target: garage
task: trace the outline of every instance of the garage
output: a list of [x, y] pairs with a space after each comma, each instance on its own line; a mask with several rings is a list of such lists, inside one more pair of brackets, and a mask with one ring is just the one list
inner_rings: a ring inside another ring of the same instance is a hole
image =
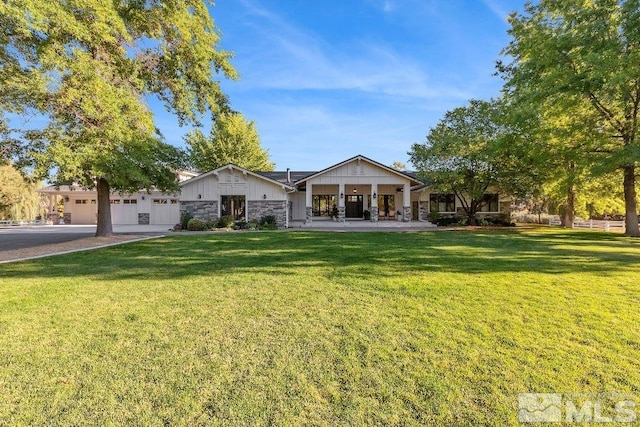
[[81, 224], [95, 224], [97, 219], [96, 211], [97, 213], [96, 201], [95, 199], [85, 198], [78, 198], [70, 200], [70, 202], [72, 205], [71, 223], [80, 225]]
[[138, 202], [137, 198], [115, 198], [110, 200], [112, 220], [112, 224], [121, 224], [125, 225], [136, 224], [138, 223]]
[[178, 199], [176, 198], [153, 198], [151, 202], [150, 211], [150, 224], [166, 224], [173, 225], [180, 222], [180, 217]]

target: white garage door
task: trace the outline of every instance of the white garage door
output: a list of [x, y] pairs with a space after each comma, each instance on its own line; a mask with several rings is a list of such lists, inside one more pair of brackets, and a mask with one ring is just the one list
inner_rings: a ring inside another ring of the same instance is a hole
[[150, 212], [150, 224], [160, 224], [173, 225], [179, 223], [180, 218], [178, 200], [174, 198], [154, 198], [152, 200]]
[[138, 210], [137, 199], [123, 198], [119, 199], [111, 199], [111, 207], [112, 223], [117, 225], [134, 224], [138, 224]]
[[73, 199], [71, 207], [71, 224], [95, 224], [97, 219], [96, 212], [96, 203], [95, 199]]

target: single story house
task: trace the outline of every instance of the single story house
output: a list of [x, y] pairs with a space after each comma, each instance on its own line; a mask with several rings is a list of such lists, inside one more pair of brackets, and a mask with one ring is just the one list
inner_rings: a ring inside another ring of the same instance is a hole
[[[436, 211], [443, 215], [463, 214], [460, 202], [453, 194], [439, 194], [418, 180], [415, 173], [398, 171], [361, 155], [357, 155], [320, 171], [292, 171], [256, 172], [231, 164], [203, 173], [182, 172], [178, 174], [181, 190], [176, 194], [140, 191], [134, 194], [112, 193], [111, 200], [112, 221], [114, 225], [137, 224], [159, 224], [171, 226], [179, 222], [183, 213], [200, 219], [214, 221], [227, 214], [240, 221], [258, 220], [267, 215], [274, 215], [279, 226], [288, 227], [294, 222], [311, 223], [328, 219], [335, 215], [337, 221], [362, 220], [366, 215], [372, 221], [428, 221], [430, 212]], [[96, 191], [74, 186], [49, 187], [39, 190], [48, 199], [49, 219], [58, 222], [57, 201], [62, 199], [64, 203], [64, 224], [95, 224], [97, 218]], [[512, 197], [488, 192], [481, 214], [492, 215], [510, 211]]]
[[[415, 173], [398, 171], [361, 155], [358, 155], [320, 171], [302, 171], [254, 172], [235, 165], [229, 164], [181, 182], [180, 209], [181, 213], [205, 220], [216, 220], [222, 216], [229, 215], [235, 220], [247, 221], [269, 215], [275, 216], [278, 226], [289, 227], [292, 221], [303, 221], [307, 223], [330, 218], [336, 212], [338, 221], [362, 219], [367, 210], [371, 221], [397, 220], [404, 221], [428, 221], [430, 211], [437, 211], [444, 215], [459, 213], [462, 207], [453, 194], [440, 194], [431, 192], [428, 187], [418, 180]], [[512, 198], [495, 193], [486, 195], [486, 202], [482, 213], [487, 215], [509, 212]]]

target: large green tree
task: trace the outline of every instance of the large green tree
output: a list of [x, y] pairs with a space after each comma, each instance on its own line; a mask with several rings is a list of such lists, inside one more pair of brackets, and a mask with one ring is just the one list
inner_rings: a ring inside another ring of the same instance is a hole
[[7, 220], [32, 220], [46, 211], [44, 209], [40, 203], [40, 199], [36, 191], [39, 184], [31, 182], [23, 177], [17, 169], [12, 165], [8, 164], [0, 165], [0, 219]]
[[268, 151], [262, 148], [258, 132], [253, 121], [247, 121], [242, 114], [235, 112], [225, 112], [216, 117], [209, 135], [205, 136], [199, 129], [190, 132], [185, 138], [188, 145], [191, 162], [196, 169], [203, 171], [215, 169], [229, 163], [254, 171], [273, 171], [274, 165], [269, 159]]
[[636, 181], [636, 168], [640, 159], [640, 142], [638, 138], [638, 115], [640, 111], [640, 0], [542, 0], [526, 4], [524, 14], [510, 16], [510, 33], [512, 40], [503, 52], [510, 62], [497, 64], [499, 71], [506, 80], [505, 91], [508, 98], [515, 100], [521, 107], [529, 105], [532, 111], [548, 109], [573, 120], [575, 133], [563, 135], [563, 140], [573, 154], [579, 148], [588, 158], [593, 171], [603, 174], [611, 174], [618, 170], [622, 172], [626, 219], [626, 234], [640, 237], [637, 212]]
[[[588, 183], [594, 179], [591, 172], [592, 152], [602, 135], [592, 133], [593, 122], [589, 119], [588, 114], [582, 114], [579, 120], [576, 116], [578, 111], [574, 110], [572, 115], [563, 110], [561, 103], [553, 103], [546, 105], [533, 105], [514, 100], [506, 108], [506, 119], [511, 121], [508, 128], [516, 131], [507, 142], [517, 148], [522, 165], [527, 165], [525, 172], [536, 178], [530, 181], [530, 188], [517, 194], [524, 198], [542, 199], [548, 201], [554, 213], [560, 214], [562, 225], [572, 228], [577, 210], [584, 211], [579, 204], [587, 194]], [[591, 111], [581, 111], [587, 113]]]
[[411, 162], [418, 170], [424, 180], [434, 189], [441, 192], [453, 193], [460, 202], [472, 225], [476, 224], [476, 214], [486, 202], [485, 195], [490, 188], [502, 188], [501, 176], [507, 172], [509, 167], [505, 153], [497, 150], [499, 143], [505, 132], [501, 119], [502, 113], [500, 102], [490, 101], [471, 100], [468, 105], [456, 108], [446, 113], [442, 120], [429, 132], [426, 143], [413, 145], [409, 154]]
[[196, 123], [205, 114], [215, 114], [226, 105], [226, 99], [219, 86], [218, 75], [235, 78], [235, 72], [229, 61], [231, 54], [217, 49], [219, 35], [209, 14], [207, 4], [201, 0], [7, 0], [0, 3], [0, 75], [4, 85], [0, 91], [0, 109], [14, 113], [29, 110], [39, 111], [47, 125], [34, 129], [19, 129], [23, 141], [27, 141], [29, 157], [40, 175], [55, 183], [72, 181], [98, 191], [98, 225], [96, 235], [104, 236], [112, 233], [109, 199], [109, 191], [131, 192], [155, 187], [166, 191], [178, 189], [174, 169], [179, 165], [180, 153], [162, 140], [155, 127], [152, 114], [146, 103], [151, 98], [157, 98], [176, 115], [180, 123]]

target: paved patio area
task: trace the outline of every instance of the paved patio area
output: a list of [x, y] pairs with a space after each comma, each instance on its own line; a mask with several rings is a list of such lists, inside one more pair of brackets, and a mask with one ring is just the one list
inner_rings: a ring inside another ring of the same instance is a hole
[[318, 229], [323, 230], [330, 229], [356, 231], [374, 231], [378, 230], [383, 231], [427, 230], [431, 230], [437, 228], [435, 225], [429, 222], [415, 221], [408, 222], [396, 221], [379, 221], [375, 222], [362, 220], [349, 220], [342, 222], [336, 221], [324, 219], [314, 219], [310, 224], [303, 221], [290, 221], [289, 228], [296, 229]]

